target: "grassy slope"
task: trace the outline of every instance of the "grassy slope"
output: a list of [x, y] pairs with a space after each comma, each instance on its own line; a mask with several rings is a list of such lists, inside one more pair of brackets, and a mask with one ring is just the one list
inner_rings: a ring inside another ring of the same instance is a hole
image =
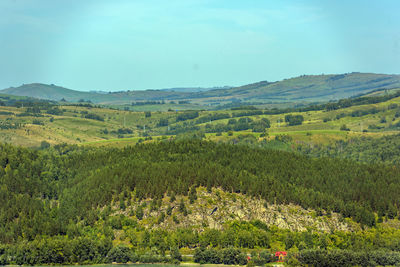
[[77, 101], [80, 99], [86, 99], [93, 98], [94, 94], [87, 92], [81, 92], [54, 85], [49, 85], [37, 83], [30, 84], [25, 84], [21, 86], [8, 88], [1, 91], [2, 93], [21, 96], [27, 96], [42, 99], [57, 100], [61, 100], [63, 97], [69, 101]]
[[[367, 73], [349, 73], [351, 74], [329, 75], [305, 75], [298, 77], [271, 83], [267, 82], [261, 82], [228, 89], [218, 89], [199, 92], [178, 92], [162, 90], [150, 90], [117, 92], [108, 94], [76, 91], [53, 85], [35, 84], [29, 84], [14, 88], [5, 89], [0, 92], [16, 95], [22, 95], [45, 99], [58, 100], [64, 98], [69, 101], [77, 101], [81, 99], [90, 100], [95, 103], [101, 103], [111, 105], [118, 105], [129, 104], [134, 101], [175, 100], [189, 100], [194, 104], [202, 105], [204, 107], [211, 107], [220, 104], [228, 104], [234, 101], [266, 103], [279, 103], [283, 104], [292, 103], [305, 103], [327, 101], [334, 99], [346, 98], [356, 95], [370, 93], [377, 90], [400, 88], [400, 75], [394, 75], [377, 74]], [[161, 108], [159, 106], [147, 108]]]
[[384, 88], [389, 89], [399, 87], [400, 79], [399, 75], [391, 75], [364, 73], [350, 73], [352, 74], [328, 75], [306, 75], [277, 82], [271, 83], [265, 82], [261, 82], [224, 90], [216, 90], [198, 93], [194, 96], [200, 100], [207, 98], [212, 99], [216, 97], [227, 100], [234, 98], [246, 101], [265, 102], [301, 102], [328, 101], [334, 99], [346, 98], [356, 95], [369, 93], [380, 88]]
[[[138, 141], [146, 128], [146, 133], [155, 136], [160, 136], [165, 134], [167, 127], [157, 127], [157, 124], [162, 117], [168, 119], [171, 126], [177, 124], [182, 125], [192, 122], [190, 121], [175, 123], [178, 112], [152, 112], [151, 118], [146, 118], [143, 112], [124, 111], [102, 108], [91, 108], [71, 106], [61, 106], [60, 108], [65, 110], [64, 114], [60, 116], [44, 114], [44, 117], [18, 117], [14, 115], [0, 115], [0, 122], [17, 122], [24, 125], [19, 129], [0, 130], [0, 141], [26, 146], [38, 146], [43, 139], [52, 144], [67, 142], [71, 143], [104, 144], [111, 145], [115, 144], [119, 146]], [[305, 119], [303, 125], [295, 126], [288, 126], [284, 123], [278, 123], [279, 119], [283, 120], [286, 114], [249, 116], [255, 121], [265, 117], [271, 121], [271, 127], [268, 132], [271, 138], [280, 134], [287, 134], [293, 137], [295, 141], [303, 141], [315, 143], [326, 143], [333, 139], [344, 139], [354, 136], [380, 136], [395, 133], [395, 131], [384, 130], [363, 132], [369, 125], [374, 124], [381, 126], [387, 126], [399, 122], [400, 118], [395, 118], [396, 109], [387, 110], [381, 112], [360, 117], [351, 117], [347, 116], [338, 120], [323, 122], [324, 118], [333, 118], [342, 113], [348, 114], [354, 111], [375, 107], [382, 109], [386, 108], [390, 103], [400, 104], [400, 98], [396, 98], [389, 101], [372, 105], [355, 106], [343, 109], [331, 111], [313, 111], [300, 113]], [[81, 112], [95, 113], [105, 118], [104, 122], [100, 121], [82, 118]], [[26, 108], [0, 107], [0, 112], [11, 112], [16, 114], [26, 111]], [[122, 135], [127, 139], [120, 139], [117, 133], [110, 133], [121, 128], [130, 128], [134, 133]], [[221, 137], [214, 134], [207, 134], [207, 138], [214, 140], [228, 139], [227, 133], [223, 133]], [[235, 111], [225, 110], [227, 111], [200, 111], [200, 117], [213, 113], [234, 113]], [[259, 133], [252, 133], [250, 129], [246, 131], [235, 132], [234, 136], [240, 134], [246, 133], [259, 136]], [[352, 130], [348, 132], [338, 130], [344, 123]], [[228, 119], [211, 121], [211, 124], [227, 123]], [[32, 124], [33, 120], [40, 120], [44, 125]], [[381, 117], [386, 117], [387, 123], [380, 123]], [[108, 129], [108, 134], [101, 133], [103, 129]], [[199, 124], [201, 128], [206, 124]], [[54, 121], [50, 122], [52, 116]]]

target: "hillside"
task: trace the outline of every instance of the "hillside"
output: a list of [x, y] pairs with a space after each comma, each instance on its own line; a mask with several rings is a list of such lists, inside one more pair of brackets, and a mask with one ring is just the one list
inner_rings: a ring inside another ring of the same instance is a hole
[[[328, 75], [305, 75], [298, 77], [272, 83], [266, 82], [261, 82], [222, 91], [218, 91], [224, 96], [235, 97], [248, 101], [293, 102], [317, 102], [341, 99], [361, 95], [380, 89], [386, 89], [399, 88], [400, 82], [400, 75], [392, 75], [365, 73], [348, 73], [350, 74]], [[202, 93], [203, 95], [210, 94], [216, 91]]]
[[[83, 99], [95, 103], [114, 105], [124, 105], [144, 101], [163, 101], [170, 102], [185, 101], [197, 105], [201, 108], [217, 108], [225, 105], [232, 106], [247, 104], [254, 104], [258, 105], [265, 104], [306, 104], [318, 102], [323, 102], [367, 94], [378, 91], [400, 88], [400, 75], [392, 75], [365, 73], [350, 73], [337, 75], [307, 75], [275, 82], [262, 82], [231, 88], [183, 88], [152, 90], [123, 91], [110, 93], [86, 92], [81, 92], [53, 85], [37, 84], [28, 84], [1, 90], [0, 93], [22, 96], [28, 96], [42, 99], [57, 100], [64, 99], [71, 102], [76, 102]], [[191, 107], [196, 109], [196, 105]]]
[[[272, 146], [275, 139], [279, 140], [284, 136], [289, 136], [290, 142], [278, 142], [277, 149], [293, 149], [290, 143], [312, 147], [320, 145], [329, 145], [333, 142], [342, 141], [358, 137], [378, 138], [398, 133], [400, 126], [400, 92], [392, 95], [346, 99], [338, 102], [315, 106], [280, 110], [272, 109], [245, 109], [214, 111], [193, 111], [137, 112], [97, 107], [89, 104], [61, 104], [27, 99], [13, 100], [6, 96], [0, 96], [0, 100], [6, 106], [0, 106], [0, 141], [25, 146], [38, 147], [43, 140], [53, 145], [63, 143], [81, 144], [97, 146], [105, 145], [114, 146], [122, 146], [139, 142], [169, 138], [182, 138], [193, 134], [206, 139], [221, 142], [246, 142], [251, 143], [268, 142], [264, 145]], [[285, 121], [286, 116], [301, 116], [303, 121], [296, 125]], [[347, 130], [340, 130], [344, 124]]]
[[[338, 254], [354, 260], [351, 265], [385, 265], [389, 258], [394, 265], [400, 262], [399, 243], [400, 172], [393, 164], [399, 163], [400, 127], [400, 92], [375, 96], [355, 98], [306, 107], [283, 109], [257, 109], [250, 107], [219, 111], [136, 112], [106, 108], [85, 103], [73, 104], [42, 101], [31, 98], [0, 95], [0, 140], [10, 144], [0, 144], [0, 222], [0, 264], [92, 263], [127, 262], [181, 262], [180, 253], [188, 255], [182, 260], [209, 263], [245, 264], [248, 252], [260, 265], [277, 260], [270, 256], [271, 252], [285, 250], [304, 263], [314, 262], [316, 253], [335, 258]], [[370, 259], [368, 264], [361, 263], [360, 259]], [[382, 254], [381, 249], [395, 251]]]
[[[400, 174], [398, 169], [378, 164], [372, 166], [341, 160], [324, 158], [316, 159], [280, 151], [191, 140], [171, 142], [167, 141], [118, 149], [110, 148], [91, 148], [63, 145], [41, 151], [0, 144], [0, 198], [2, 202], [0, 209], [0, 264], [9, 264], [79, 263], [142, 262], [161, 262], [182, 261], [181, 253], [192, 255], [195, 262], [246, 264], [242, 259], [250, 252], [255, 260], [260, 252], [268, 256], [264, 263], [277, 260], [269, 256], [273, 251], [286, 250], [296, 255], [308, 256], [309, 250], [344, 250], [340, 253], [370, 253], [382, 249], [397, 251], [400, 232], [398, 228], [399, 184]], [[389, 255], [385, 254], [377, 257], [381, 265], [389, 259], [398, 264], [398, 252]]]
[[50, 85], [37, 83], [33, 83], [31, 84], [25, 84], [21, 86], [17, 87], [13, 87], [6, 89], [0, 91], [1, 93], [19, 96], [25, 96], [32, 97], [40, 99], [53, 100], [58, 101], [64, 98], [65, 100], [72, 101], [77, 101], [80, 99], [88, 99], [93, 97], [97, 94], [86, 92], [81, 92], [54, 85]]

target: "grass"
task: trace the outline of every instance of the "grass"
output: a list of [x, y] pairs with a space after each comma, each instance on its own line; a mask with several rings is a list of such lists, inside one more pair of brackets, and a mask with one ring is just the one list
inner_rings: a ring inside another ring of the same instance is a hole
[[[120, 147], [129, 144], [134, 144], [144, 137], [144, 132], [151, 135], [154, 140], [158, 140], [166, 133], [167, 127], [158, 127], [159, 119], [168, 119], [170, 126], [178, 125], [183, 126], [192, 124], [204, 129], [205, 125], [227, 124], [229, 119], [218, 120], [201, 124], [195, 124], [195, 119], [176, 123], [176, 116], [180, 113], [175, 111], [151, 112], [151, 117], [146, 117], [144, 112], [138, 111], [129, 111], [106, 108], [92, 108], [72, 106], [59, 106], [64, 110], [64, 114], [60, 116], [42, 113], [43, 117], [19, 117], [15, 115], [0, 115], [0, 123], [21, 123], [21, 129], [0, 129], [0, 141], [29, 147], [38, 146], [44, 140], [51, 144], [68, 143], [98, 146], [103, 145]], [[254, 121], [267, 117], [270, 121], [272, 126], [268, 130], [269, 140], [278, 135], [290, 135], [294, 141], [326, 144], [333, 140], [346, 139], [358, 136], [367, 136], [378, 137], [399, 132], [388, 127], [391, 125], [400, 122], [400, 118], [394, 116], [399, 109], [386, 109], [389, 105], [395, 103], [400, 106], [400, 97], [383, 103], [350, 107], [338, 110], [328, 111], [312, 111], [292, 114], [301, 114], [304, 118], [303, 125], [289, 126], [284, 122], [278, 123], [278, 119], [283, 121], [286, 114], [272, 115], [262, 115], [248, 116]], [[224, 141], [245, 134], [250, 134], [259, 139], [261, 133], [254, 133], [250, 130], [235, 132], [230, 137], [225, 131], [220, 137], [213, 133], [206, 134], [207, 139], [215, 141]], [[369, 109], [377, 107], [381, 112], [360, 117], [347, 116], [339, 119], [335, 119], [338, 114], [350, 114], [355, 111]], [[11, 112], [15, 114], [26, 112], [26, 108], [6, 107], [0, 105], [0, 112]], [[232, 114], [238, 111], [226, 110], [220, 111], [199, 111], [200, 117], [216, 113], [227, 113]], [[103, 117], [104, 121], [82, 118], [82, 113], [93, 113]], [[373, 124], [383, 127], [385, 129], [362, 131], [368, 129], [368, 126]], [[118, 134], [119, 129], [129, 128], [133, 132], [129, 134]], [[351, 131], [341, 131], [340, 128], [344, 123]], [[32, 124], [34, 120], [40, 121], [43, 125]], [[386, 117], [386, 122], [381, 122], [382, 117]], [[325, 117], [332, 120], [324, 122]]]

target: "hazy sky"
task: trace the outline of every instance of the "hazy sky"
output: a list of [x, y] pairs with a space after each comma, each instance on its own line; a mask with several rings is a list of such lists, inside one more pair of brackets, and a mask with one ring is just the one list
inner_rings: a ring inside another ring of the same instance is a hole
[[0, 0], [0, 88], [35, 82], [51, 83], [79, 90], [104, 90], [108, 91], [158, 88], [239, 85], [265, 80], [273, 81], [305, 74], [357, 72], [400, 73], [400, 0], [394, 0], [339, 0], [298, 1], [272, 0], [110, 0]]

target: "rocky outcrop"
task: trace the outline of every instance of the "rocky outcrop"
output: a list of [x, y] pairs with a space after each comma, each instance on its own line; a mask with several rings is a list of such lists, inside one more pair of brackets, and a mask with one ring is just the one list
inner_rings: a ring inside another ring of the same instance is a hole
[[[248, 221], [253, 220], [259, 220], [270, 226], [274, 225], [279, 228], [286, 229], [293, 231], [305, 231], [309, 229], [316, 231], [321, 231], [326, 232], [339, 230], [342, 231], [351, 231], [358, 227], [355, 223], [350, 223], [339, 214], [335, 213], [327, 214], [323, 211], [318, 214], [313, 210], [307, 210], [297, 205], [292, 204], [286, 205], [281, 205], [266, 203], [264, 200], [251, 198], [245, 195], [233, 193], [225, 192], [219, 189], [215, 189], [211, 192], [207, 192], [206, 188], [201, 187], [197, 189], [197, 199], [191, 205], [187, 196], [179, 196], [176, 200], [171, 202], [170, 197], [165, 196], [161, 203], [161, 206], [150, 212], [150, 204], [152, 200], [146, 200], [127, 208], [126, 215], [129, 216], [129, 210], [134, 209], [146, 202], [143, 219], [138, 222], [144, 226], [149, 228], [158, 227], [169, 229], [189, 226], [201, 230], [206, 227], [222, 229], [225, 223], [229, 221], [236, 220]], [[179, 208], [182, 197], [186, 212], [184, 212]], [[168, 206], [172, 207], [172, 213], [168, 215]], [[159, 220], [162, 213], [166, 214], [163, 220]]]

